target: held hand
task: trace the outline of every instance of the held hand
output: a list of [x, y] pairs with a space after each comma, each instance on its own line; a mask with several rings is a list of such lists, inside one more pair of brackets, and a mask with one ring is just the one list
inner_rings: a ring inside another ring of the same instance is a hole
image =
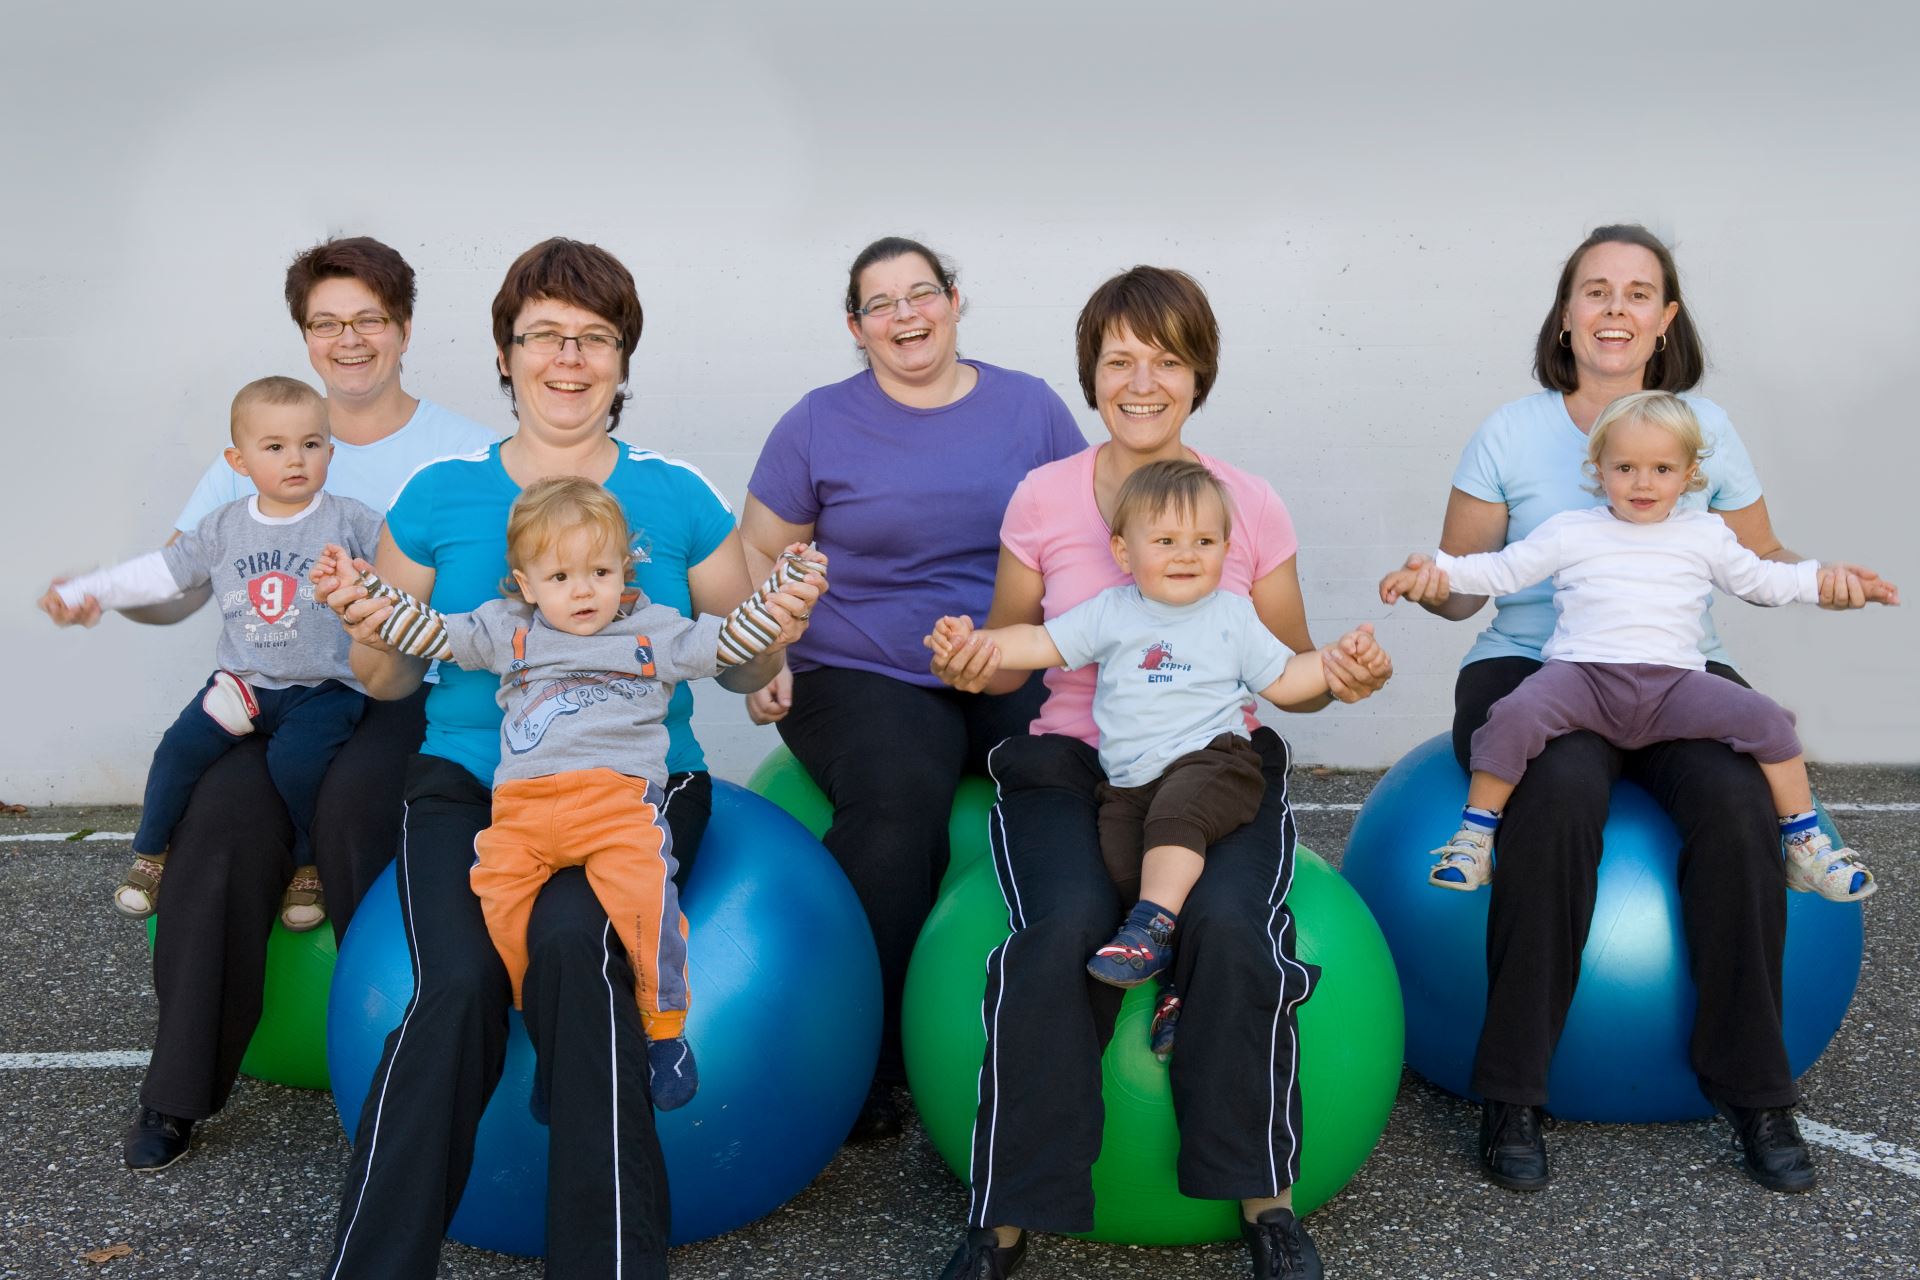
[[[974, 630], [968, 618], [944, 618], [935, 626], [935, 633], [925, 638], [923, 644], [935, 653], [930, 663], [930, 671], [945, 684], [963, 692], [984, 692], [999, 669], [1001, 656], [997, 647], [981, 633]], [[945, 652], [940, 646], [944, 642]]]
[[765, 602], [768, 615], [780, 626], [780, 631], [769, 650], [783, 648], [797, 641], [806, 631], [813, 607], [826, 588], [825, 577], [813, 575], [801, 581], [789, 584], [780, 591], [766, 598]]
[[1413, 603], [1425, 605], [1443, 604], [1450, 597], [1450, 587], [1447, 576], [1429, 557], [1416, 553], [1409, 556], [1403, 568], [1389, 573], [1380, 582], [1380, 596], [1383, 603], [1392, 604], [1403, 598]]
[[353, 559], [345, 549], [337, 544], [328, 543], [323, 548], [309, 573], [309, 579], [314, 588], [316, 599], [325, 603], [326, 599], [354, 577], [355, 572]]
[[1392, 660], [1375, 640], [1371, 623], [1364, 623], [1320, 651], [1330, 694], [1340, 701], [1350, 703], [1361, 701], [1382, 689], [1392, 676]]
[[783, 557], [805, 572], [818, 575], [824, 580], [828, 567], [828, 557], [814, 545], [803, 543], [794, 543], [787, 546], [782, 553]]
[[[356, 643], [385, 652], [399, 652], [380, 635], [379, 627], [393, 611], [394, 606], [388, 601], [371, 599], [366, 589], [350, 573], [343, 579], [343, 584], [327, 594], [321, 602], [339, 618], [344, 628]], [[350, 561], [355, 570], [371, 571], [371, 567], [363, 561]], [[316, 599], [322, 595], [316, 585]]]
[[1840, 561], [1821, 565], [1817, 575], [1820, 607], [1837, 611], [1864, 607], [1868, 603], [1899, 605], [1898, 588], [1870, 569]]
[[53, 580], [45, 594], [36, 602], [37, 607], [49, 616], [55, 625], [62, 627], [77, 625], [85, 627], [93, 627], [101, 620], [102, 610], [97, 600], [91, 596], [86, 596], [76, 605], [67, 605], [56, 588], [68, 579], [58, 578]]
[[757, 725], [771, 724], [782, 720], [790, 712], [792, 704], [792, 674], [784, 662], [778, 673], [766, 686], [746, 696], [746, 706], [750, 720]]

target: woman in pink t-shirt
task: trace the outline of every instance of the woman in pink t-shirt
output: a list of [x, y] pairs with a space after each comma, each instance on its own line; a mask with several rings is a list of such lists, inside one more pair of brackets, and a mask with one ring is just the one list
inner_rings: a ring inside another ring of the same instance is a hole
[[[1006, 739], [988, 758], [1001, 798], [992, 834], [995, 866], [1016, 929], [989, 957], [985, 1001], [988, 1041], [974, 1141], [969, 1230], [941, 1278], [1008, 1276], [1024, 1259], [1027, 1230], [1078, 1232], [1093, 1228], [1092, 1164], [1100, 1152], [1100, 1057], [1111, 1036], [1123, 991], [1088, 978], [1086, 961], [1111, 934], [1127, 908], [1106, 873], [1095, 828], [1100, 771], [1090, 706], [1096, 671], [1048, 672], [1050, 695], [1029, 736]], [[1205, 869], [1180, 914], [1173, 985], [1161, 997], [1157, 1041], [1179, 1020], [1170, 1074], [1181, 1132], [1180, 1188], [1192, 1198], [1239, 1200], [1256, 1274], [1316, 1277], [1319, 1261], [1291, 1209], [1301, 1127], [1296, 1013], [1318, 973], [1293, 957], [1293, 922], [1283, 902], [1292, 879], [1294, 827], [1286, 799], [1287, 745], [1249, 718], [1269, 786], [1257, 818], [1207, 850]], [[1223, 481], [1236, 507], [1222, 587], [1249, 596], [1269, 630], [1296, 652], [1312, 649], [1295, 561], [1298, 543], [1285, 508], [1268, 483], [1201, 454], [1182, 442], [1185, 420], [1204, 402], [1217, 373], [1218, 327], [1203, 290], [1182, 272], [1140, 266], [1102, 284], [1082, 310], [1077, 331], [1080, 381], [1111, 436], [1104, 445], [1033, 470], [1017, 489], [1005, 515], [990, 627], [1044, 621], [1125, 580], [1109, 552], [1108, 516], [1122, 481], [1149, 461], [1197, 459]], [[1357, 702], [1385, 684], [1391, 665], [1358, 631], [1321, 651], [1333, 697]], [[1009, 687], [1025, 673], [1000, 674], [992, 645], [977, 640], [933, 670], [956, 688], [990, 692]], [[1291, 710], [1317, 711], [1325, 697]]]

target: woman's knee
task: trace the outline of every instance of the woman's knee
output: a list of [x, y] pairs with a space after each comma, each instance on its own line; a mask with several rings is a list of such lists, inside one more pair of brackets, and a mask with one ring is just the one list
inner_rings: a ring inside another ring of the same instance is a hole
[[1585, 825], [1598, 829], [1606, 821], [1618, 753], [1607, 741], [1589, 732], [1575, 732], [1551, 740], [1527, 765], [1525, 774], [1508, 804], [1509, 815], [1517, 808], [1551, 820], [1556, 826], [1571, 827]]

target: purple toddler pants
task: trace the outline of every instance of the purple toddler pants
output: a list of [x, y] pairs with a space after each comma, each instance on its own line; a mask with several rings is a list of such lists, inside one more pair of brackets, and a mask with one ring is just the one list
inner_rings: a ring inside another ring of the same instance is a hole
[[1792, 714], [1763, 694], [1707, 672], [1661, 665], [1568, 662], [1549, 661], [1490, 709], [1487, 720], [1471, 739], [1470, 768], [1517, 784], [1529, 763], [1551, 739], [1581, 730], [1590, 731], [1625, 751], [1668, 740], [1718, 740], [1768, 765], [1802, 754]]

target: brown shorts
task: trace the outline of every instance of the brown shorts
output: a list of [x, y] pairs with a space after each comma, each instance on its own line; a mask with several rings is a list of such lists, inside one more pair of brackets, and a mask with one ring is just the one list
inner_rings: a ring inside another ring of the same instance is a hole
[[1174, 844], [1204, 855], [1208, 845], [1253, 820], [1263, 799], [1265, 787], [1261, 757], [1246, 737], [1225, 732], [1200, 749], [1175, 758], [1156, 781], [1127, 789], [1104, 783], [1097, 788], [1098, 826], [1102, 854], [1109, 875], [1124, 897], [1138, 894], [1145, 849]]

